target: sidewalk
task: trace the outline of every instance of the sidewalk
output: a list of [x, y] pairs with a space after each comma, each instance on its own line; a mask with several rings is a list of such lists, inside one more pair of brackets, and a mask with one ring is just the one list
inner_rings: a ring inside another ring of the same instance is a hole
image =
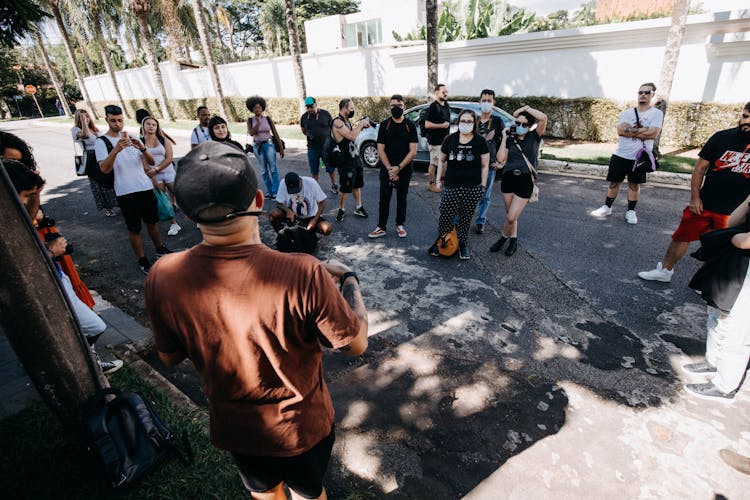
[[[39, 400], [39, 395], [13, 350], [4, 333], [0, 329], [0, 419], [23, 410], [31, 401]], [[106, 323], [107, 328], [98, 340], [96, 345], [97, 351], [103, 360], [110, 360], [115, 357], [106, 346], [118, 346], [132, 344], [138, 349], [151, 340], [151, 331], [139, 324], [136, 320], [105, 300], [96, 291], [90, 290], [96, 302], [94, 309]]]

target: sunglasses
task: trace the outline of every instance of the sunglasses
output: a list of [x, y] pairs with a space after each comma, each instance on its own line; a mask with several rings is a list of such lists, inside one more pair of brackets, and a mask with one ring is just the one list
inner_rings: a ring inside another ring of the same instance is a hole
[[648, 91], [638, 91], [638, 95], [648, 95], [652, 93], [652, 91], [650, 90]]
[[460, 120], [460, 122], [458, 123], [469, 124], [473, 125], [474, 123], [474, 121], [472, 120]]
[[528, 123], [526, 122], [522, 122], [516, 121], [515, 124], [517, 126], [519, 126], [523, 127], [528, 126]]
[[308, 109], [311, 109], [315, 106], [313, 105], [306, 105], [307, 110]]

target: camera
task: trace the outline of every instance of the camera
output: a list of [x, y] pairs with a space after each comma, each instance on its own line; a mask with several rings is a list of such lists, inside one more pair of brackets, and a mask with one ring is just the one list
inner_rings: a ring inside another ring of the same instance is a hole
[[[58, 233], [49, 233], [45, 234], [45, 243], [49, 243], [61, 237], [62, 237], [62, 235]], [[73, 253], [73, 248], [70, 244], [66, 244], [64, 255], [69, 255]], [[62, 256], [58, 257], [56, 258], [58, 259], [62, 257]]]
[[370, 119], [369, 116], [366, 116], [362, 118], [361, 121], [366, 121], [370, 126], [371, 127], [375, 127], [379, 124], [378, 123]]
[[518, 135], [517, 132], [517, 128], [515, 124], [514, 124], [509, 127], [508, 135], [510, 136], [514, 136], [514, 137]]

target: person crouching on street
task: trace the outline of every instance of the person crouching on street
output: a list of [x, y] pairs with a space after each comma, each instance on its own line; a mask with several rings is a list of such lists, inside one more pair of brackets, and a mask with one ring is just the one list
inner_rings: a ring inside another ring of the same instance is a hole
[[309, 231], [313, 231], [323, 235], [330, 235], [332, 228], [331, 224], [322, 217], [327, 203], [326, 195], [316, 180], [306, 176], [300, 177], [296, 172], [289, 172], [280, 184], [276, 199], [276, 207], [269, 213], [269, 221], [276, 232], [282, 230], [285, 224], [292, 224], [296, 222], [304, 227]]

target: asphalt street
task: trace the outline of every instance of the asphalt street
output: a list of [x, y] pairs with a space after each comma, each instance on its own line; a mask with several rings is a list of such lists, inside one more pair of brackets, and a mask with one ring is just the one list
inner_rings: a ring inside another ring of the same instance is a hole
[[[370, 350], [355, 360], [333, 353], [326, 355], [326, 374], [337, 411], [338, 434], [328, 486], [333, 498], [356, 492], [399, 498], [516, 498], [555, 493], [560, 497], [706, 498], [717, 494], [736, 499], [746, 495], [750, 480], [724, 466], [717, 454], [725, 446], [750, 455], [750, 389], [744, 387], [730, 406], [692, 399], [680, 387], [690, 380], [678, 367], [704, 353], [705, 305], [686, 285], [699, 264], [689, 257], [680, 262], [671, 284], [640, 281], [636, 272], [653, 268], [661, 258], [688, 198], [688, 191], [645, 185], [638, 206], [639, 224], [625, 223], [625, 193], [618, 198], [612, 217], [598, 221], [587, 214], [604, 201], [604, 180], [541, 173], [541, 202], [528, 206], [519, 224], [519, 251], [512, 257], [487, 252], [498, 236], [504, 213], [497, 183], [485, 235], [470, 234], [471, 261], [428, 257], [426, 250], [436, 237], [439, 196], [428, 192], [423, 170], [413, 176], [406, 227], [408, 238], [397, 238], [391, 218], [387, 237], [372, 241], [366, 237], [376, 224], [378, 179], [375, 169], [365, 174], [364, 203], [371, 216], [367, 220], [353, 216], [353, 200], [347, 200], [347, 217], [340, 223], [334, 221], [337, 201], [329, 196], [327, 218], [334, 223], [334, 233], [324, 241], [318, 257], [342, 260], [359, 272], [370, 321]], [[95, 209], [87, 179], [74, 176], [72, 143], [66, 126], [15, 121], [1, 125], [30, 142], [47, 183], [42, 203], [75, 248], [74, 258], [88, 286], [147, 326], [143, 303], [143, 278], [129, 247], [122, 218], [107, 219]], [[199, 403], [204, 402], [192, 368], [186, 362], [167, 376]], [[178, 212], [181, 233], [164, 239], [173, 250], [188, 248], [201, 240], [195, 225]], [[278, 164], [281, 175], [291, 170], [304, 174], [307, 168], [304, 150], [291, 142], [290, 154]], [[187, 134], [176, 135], [178, 156], [187, 150]], [[263, 240], [272, 245], [275, 237], [267, 222], [262, 223]], [[321, 186], [329, 192], [328, 178], [321, 175]]]

